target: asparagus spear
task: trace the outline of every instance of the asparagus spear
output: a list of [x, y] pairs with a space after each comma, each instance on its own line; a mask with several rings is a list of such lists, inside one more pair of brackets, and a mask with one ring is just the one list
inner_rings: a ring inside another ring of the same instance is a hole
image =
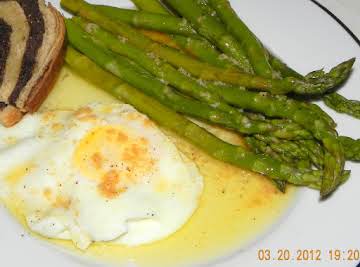
[[360, 161], [360, 139], [355, 140], [349, 137], [341, 136], [340, 137], [340, 141], [342, 144], [344, 148], [346, 158], [349, 160], [354, 161]]
[[[274, 69], [274, 70], [279, 71], [282, 76], [286, 78], [287, 77], [294, 77], [300, 80], [305, 80], [305, 77], [293, 69], [291, 68], [279, 59], [273, 55], [269, 52], [268, 51], [270, 59], [270, 63]], [[336, 124], [334, 120], [324, 111], [317, 105], [312, 103], [304, 103], [307, 107], [311, 109], [324, 119], [324, 120], [328, 122], [329, 126], [336, 127]]]
[[79, 74], [85, 76], [86, 80], [90, 82], [96, 86], [108, 92], [110, 92], [121, 85], [125, 85], [125, 83], [114, 75], [102, 69], [94, 63], [89, 60], [88, 58], [77, 51], [72, 47], [68, 45], [66, 50], [65, 57], [65, 62], [70, 65], [70, 67], [74, 70]]
[[[185, 138], [193, 144], [215, 158], [234, 165], [266, 175], [277, 180], [288, 181], [295, 184], [301, 185], [305, 185], [319, 182], [321, 173], [320, 172], [299, 170], [265, 156], [259, 156], [247, 151], [242, 147], [231, 145], [222, 141], [195, 124], [186, 119], [180, 115], [165, 107], [155, 100], [143, 94], [136, 89], [126, 84], [122, 84], [114, 88], [103, 88], [113, 95], [132, 105], [140, 111], [147, 115], [156, 122], [162, 126], [171, 130], [180, 136]], [[105, 67], [105, 65], [114, 73], [119, 76], [119, 64], [112, 56], [84, 38], [70, 25], [68, 28], [68, 35], [70, 43], [97, 62]], [[95, 68], [96, 64], [73, 50], [71, 56], [66, 55], [66, 62], [84, 76], [97, 84], [104, 78], [98, 78], [98, 76], [105, 72], [99, 71], [92, 72]], [[69, 21], [67, 21], [67, 26], [69, 26]], [[82, 56], [82, 59], [76, 59]]]
[[[195, 56], [201, 60], [208, 63], [218, 67], [226, 68], [230, 68], [237, 67], [242, 68], [236, 60], [225, 55], [219, 52], [210, 42], [203, 40], [196, 39], [186, 36], [175, 35], [171, 35], [171, 38], [180, 46], [189, 53]], [[171, 15], [168, 9], [167, 9], [156, 0], [133, 0], [134, 4], [136, 5], [138, 9], [154, 13], [164, 14]]]
[[223, 25], [218, 21], [208, 12], [204, 12], [200, 5], [199, 1], [189, 0], [167, 0], [166, 2], [177, 11], [190, 22], [195, 29], [203, 36], [213, 43], [222, 51], [229, 56], [233, 58], [239, 62], [242, 66], [242, 70], [248, 73], [253, 73], [252, 67], [242, 47], [236, 39], [228, 33]]
[[241, 69], [239, 62], [218, 51], [212, 44], [205, 40], [201, 40], [189, 37], [182, 36], [178, 35], [171, 35], [174, 41], [184, 50], [195, 57], [204, 62], [208, 63], [217, 67], [228, 69], [233, 69], [237, 68]]
[[297, 159], [284, 154], [283, 155], [283, 151], [277, 151], [277, 149], [273, 149], [273, 147], [267, 143], [255, 137], [251, 136], [247, 137], [245, 137], [245, 141], [247, 145], [251, 148], [251, 150], [258, 154], [262, 154], [267, 155], [280, 161], [295, 167], [299, 169], [311, 169], [311, 164], [309, 160], [310, 159], [303, 158], [305, 159]]
[[232, 88], [223, 87], [221, 91], [223, 98], [230, 103], [241, 108], [262, 113], [270, 117], [278, 117], [292, 120], [311, 132], [317, 140], [321, 141], [327, 150], [331, 152], [331, 155], [327, 155], [325, 162], [325, 169], [327, 169], [324, 186], [322, 189], [322, 194], [325, 195], [329, 194], [336, 186], [339, 182], [343, 170], [344, 162], [343, 149], [337, 137], [335, 130], [330, 127], [327, 121], [326, 121], [311, 109], [305, 107], [302, 102], [290, 99], [284, 96], [275, 96], [268, 94], [263, 94], [247, 91], [241, 91], [241, 94]]
[[[272, 157], [280, 161], [287, 162], [292, 165], [295, 166], [300, 169], [307, 169], [311, 167], [310, 161], [306, 160], [292, 161], [287, 157], [282, 156], [282, 155], [277, 153], [270, 148], [266, 143], [259, 140], [253, 137], [246, 137], [245, 140], [248, 145], [251, 149], [257, 153], [263, 153]], [[350, 176], [351, 171], [345, 170], [342, 174], [340, 181], [340, 185], [346, 182]], [[316, 190], [320, 190], [321, 188], [321, 183], [315, 183], [307, 186], [309, 187]]]
[[277, 138], [269, 136], [264, 136], [258, 134], [254, 137], [264, 142], [272, 149], [276, 152], [290, 160], [298, 162], [300, 160], [302, 160], [310, 163], [310, 167], [312, 164], [319, 169], [322, 169], [323, 165], [324, 155], [323, 151], [320, 145], [316, 141], [312, 140], [301, 140], [295, 141], [281, 140]]
[[308, 152], [309, 157], [314, 165], [318, 168], [320, 169], [323, 167], [324, 161], [324, 151], [322, 147], [319, 143], [314, 140], [298, 140], [300, 141], [296, 141], [299, 145], [305, 147]]
[[236, 13], [232, 8], [228, 0], [208, 0], [208, 2], [212, 8], [216, 11], [225, 25], [228, 31], [232, 33], [237, 39], [241, 44], [245, 51], [256, 74], [268, 78], [275, 78], [273, 71], [268, 61], [267, 56], [261, 43], [255, 36], [242, 20], [238, 17]]
[[115, 34], [124, 36], [127, 39], [134, 45], [150, 53], [154, 53], [176, 67], [183, 68], [195, 76], [205, 80], [218, 80], [219, 77], [224, 76], [232, 77], [233, 73], [239, 73], [236, 69], [225, 69], [213, 66], [204, 62], [199, 61], [190, 56], [180, 52], [179, 51], [157, 43], [148, 38], [130, 26], [126, 24], [118, 22], [116, 23], [101, 13], [96, 10], [93, 6], [82, 0], [61, 0], [61, 5], [66, 9], [71, 12], [96, 23], [107, 30]]
[[149, 12], [133, 10], [101, 5], [95, 5], [94, 7], [101, 12], [111, 19], [129, 24], [135, 27], [163, 32], [173, 34], [177, 34], [181, 35], [190, 36], [197, 39], [201, 38], [197, 33], [186, 20], [178, 17]]
[[[261, 121], [251, 120], [244, 114], [238, 110], [231, 107], [231, 113], [226, 113], [218, 110], [222, 103], [216, 101], [216, 109], [174, 93], [172, 89], [163, 84], [159, 81], [154, 82], [151, 76], [149, 82], [144, 81], [148, 89], [154, 91], [154, 88], [159, 88], [157, 93], [154, 93], [158, 99], [162, 99], [168, 105], [180, 112], [189, 115], [198, 117], [224, 126], [235, 130], [241, 133], [251, 134], [256, 133], [268, 133], [274, 136], [296, 139], [301, 138], [311, 138], [311, 135], [296, 124], [282, 123], [278, 121]], [[196, 92], [198, 88], [188, 82], [188, 77], [180, 73], [175, 70], [164, 68], [161, 62], [154, 64], [154, 60], [147, 57], [147, 55], [127, 45], [123, 42], [116, 42], [119, 49], [126, 55], [137, 60], [142, 59], [143, 65], [156, 74], [160, 74], [162, 79], [170, 78], [168, 79], [174, 82], [174, 78], [179, 80], [174, 83], [180, 86], [187, 85], [186, 90], [193, 88]], [[101, 40], [112, 43], [112, 37], [109, 36], [96, 25], [87, 23], [85, 21], [77, 19], [77, 23], [91, 32], [95, 34], [95, 37], [101, 37]], [[208, 97], [212, 97], [206, 90], [204, 93]], [[127, 80], [130, 84], [134, 84], [134, 80]], [[170, 71], [174, 72], [172, 75], [166, 74]], [[95, 42], [99, 45], [100, 43], [98, 38]], [[163, 99], [171, 95], [171, 98], [165, 100]], [[125, 59], [121, 57], [120, 60], [124, 61]]]
[[218, 68], [196, 60], [171, 48], [162, 46], [154, 42], [126, 24], [115, 23], [97, 10], [92, 6], [81, 0], [62, 0], [60, 4], [70, 11], [96, 23], [112, 33], [119, 34], [128, 39], [134, 45], [143, 50], [154, 53], [167, 61], [171, 64], [184, 69], [200, 79], [209, 80], [222, 81], [232, 83], [251, 88], [265, 90], [275, 93], [283, 94], [289, 92], [304, 93], [308, 94], [318, 93], [329, 89], [330, 85], [335, 86], [342, 82], [348, 75], [355, 60], [350, 60], [343, 63], [331, 70], [329, 74], [321, 78], [319, 83], [309, 83], [295, 79], [291, 77], [283, 80], [268, 79], [239, 72], [234, 70]]
[[[276, 70], [282, 72], [285, 76], [283, 77], [292, 77], [303, 81], [303, 76], [290, 68], [280, 60], [275, 57], [265, 49], [256, 37], [238, 17], [231, 7], [227, 0], [210, 0], [209, 2], [216, 10], [229, 28], [232, 33], [240, 39], [240, 38], [244, 39], [242, 44], [247, 49], [250, 60], [256, 70], [256, 64], [259, 63], [259, 71], [271, 68], [267, 60], [267, 54], [269, 54], [271, 64]], [[355, 59], [351, 59], [345, 63], [345, 62], [336, 67], [328, 74], [326, 74], [321, 71], [317, 71], [318, 75], [312, 82], [316, 84], [322, 83], [322, 85], [318, 87], [303, 87], [298, 89], [298, 94], [322, 94], [328, 90], [341, 84], [348, 76], [353, 63], [350, 63]], [[162, 7], [159, 8], [151, 9], [149, 10], [153, 12], [166, 13]], [[207, 4], [202, 1], [199, 1], [201, 7], [204, 12], [204, 6]], [[276, 77], [276, 73], [271, 72], [272, 77]], [[208, 13], [212, 13], [211, 7], [210, 9], [205, 9], [209, 11]], [[271, 76], [264, 74], [266, 78]], [[145, 2], [141, 0], [137, 2]], [[142, 4], [146, 7], [146, 4]], [[310, 77], [313, 75], [307, 75]]]
[[267, 144], [268, 145], [276, 152], [286, 156], [290, 159], [308, 159], [309, 157], [308, 151], [302, 147], [293, 142], [285, 140], [280, 140], [276, 138], [270, 136], [266, 136], [257, 134], [254, 137], [259, 140]]
[[235, 127], [230, 127], [244, 133], [251, 133], [268, 132], [275, 136], [288, 139], [305, 138], [311, 138], [311, 134], [295, 124], [287, 122], [271, 121], [261, 121], [251, 120], [244, 114], [238, 110], [223, 103], [221, 98], [216, 94], [212, 94], [208, 89], [186, 75], [179, 72], [170, 65], [163, 62], [159, 59], [153, 58], [144, 52], [132, 46], [125, 40], [121, 41], [112, 35], [105, 31], [95, 24], [87, 22], [80, 18], [73, 18], [81, 27], [95, 38], [97, 43], [101, 42], [107, 46], [111, 50], [129, 58], [139, 64], [151, 73], [166, 82], [176, 87], [186, 94], [189, 94], [205, 102], [218, 109], [225, 111], [229, 113], [228, 117], [233, 117]]
[[[124, 9], [108, 6], [102, 6], [100, 5], [95, 8], [115, 21], [131, 24], [132, 26], [144, 29], [153, 30], [173, 34], [167, 37], [183, 49], [203, 61], [218, 67], [227, 68], [233, 68], [237, 67], [237, 62], [220, 53], [213, 45], [206, 40], [201, 38], [185, 19], [183, 19], [173, 16], [149, 12]], [[145, 7], [148, 3], [148, 1], [146, 1]]]
[[96, 24], [86, 22], [86, 21], [80, 18], [73, 18], [80, 26], [94, 37], [96, 41], [102, 43], [111, 50], [129, 58], [163, 81], [177, 88], [182, 92], [191, 96], [221, 110], [228, 112], [234, 116], [238, 116], [239, 121], [246, 119], [240, 112], [222, 101], [219, 95], [210, 92], [194, 80], [174, 68], [169, 64], [154, 56], [148, 54], [142, 50], [131, 45], [126, 39], [120, 40], [118, 38], [102, 29]]
[[[311, 109], [326, 121], [330, 127], [336, 127], [336, 124], [332, 118], [318, 106], [315, 104], [311, 103], [307, 103], [303, 102], [304, 107]], [[282, 69], [273, 67], [277, 70], [275, 71], [280, 71], [281, 69], [281, 73], [285, 76], [283, 77], [289, 77], [285, 75], [291, 75], [302, 80], [306, 79], [302, 76], [302, 75], [291, 69], [284, 63], [280, 60], [278, 59], [274, 59], [280, 64], [281, 68]], [[154, 36], [154, 34], [157, 35], [156, 33], [152, 32], [146, 32], [150, 38], [154, 38], [154, 40], [159, 41], [158, 37]], [[307, 139], [308, 134], [302, 135], [304, 134], [300, 132], [298, 134], [294, 134], [300, 138]], [[163, 43], [169, 45], [169, 40], [165, 39], [160, 40], [160, 42], [165, 42]], [[288, 139], [293, 139], [293, 134], [292, 135], [287, 137], [285, 136], [283, 137], [279, 136], [277, 137]], [[213, 87], [213, 85], [209, 84], [210, 87]], [[291, 129], [293, 127], [289, 125]], [[294, 133], [295, 132], [291, 131], [289, 132]], [[289, 131], [284, 132], [285, 133]], [[216, 84], [215, 87], [217, 86]]]
[[[152, 40], [156, 42], [178, 50], [181, 51], [186, 50], [179, 46], [171, 36], [165, 33], [154, 31], [142, 29], [138, 29], [140, 33]], [[192, 54], [190, 51], [189, 54]]]
[[333, 109], [338, 112], [347, 114], [356, 118], [360, 119], [360, 101], [354, 100], [349, 100], [337, 93], [333, 93], [326, 95], [323, 99], [325, 104], [329, 107]]

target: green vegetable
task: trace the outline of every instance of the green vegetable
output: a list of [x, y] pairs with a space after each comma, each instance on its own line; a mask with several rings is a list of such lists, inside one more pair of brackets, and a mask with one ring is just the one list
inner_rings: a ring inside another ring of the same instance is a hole
[[286, 140], [280, 140], [276, 138], [269, 136], [259, 135], [255, 135], [254, 137], [270, 146], [274, 151], [283, 155], [289, 158], [296, 159], [309, 159], [309, 155], [308, 151], [294, 142]]
[[[221, 93], [224, 99], [229, 103], [244, 109], [262, 113], [270, 117], [278, 117], [292, 120], [311, 132], [316, 139], [322, 142], [325, 147], [330, 154], [326, 155], [324, 164], [325, 170], [327, 170], [321, 194], [326, 195], [336, 188], [339, 183], [344, 164], [344, 155], [342, 147], [338, 139], [337, 134], [333, 128], [329, 126], [328, 122], [321, 117], [318, 113], [309, 108], [301, 102], [290, 99], [284, 96], [274, 96], [267, 93], [257, 93], [243, 90], [241, 93], [233, 88], [223, 87]], [[216, 90], [216, 88], [211, 89]]]
[[297, 144], [307, 150], [309, 157], [311, 161], [317, 168], [322, 169], [324, 162], [324, 151], [322, 147], [319, 143], [314, 140], [300, 140], [295, 142], [297, 143]]
[[125, 85], [125, 83], [114, 75], [104, 70], [94, 63], [88, 58], [77, 51], [72, 47], [68, 44], [66, 51], [65, 58], [65, 62], [70, 65], [71, 68], [81, 75], [88, 81], [100, 88], [108, 92], [111, 92], [121, 85]]
[[360, 161], [360, 139], [355, 140], [349, 137], [341, 136], [339, 137], [342, 144], [344, 148], [346, 158], [348, 159], [346, 160], [356, 161]]
[[273, 71], [268, 61], [268, 59], [264, 49], [261, 43], [255, 36], [251, 31], [245, 24], [238, 16], [231, 6], [229, 0], [208, 0], [208, 2], [217, 13], [225, 25], [228, 31], [233, 34], [236, 39], [240, 42], [245, 51], [256, 74], [268, 78], [275, 78]]
[[206, 40], [201, 38], [191, 26], [183, 19], [173, 16], [149, 12], [124, 9], [108, 6], [96, 6], [96, 9], [100, 11], [108, 17], [116, 21], [127, 23], [135, 27], [169, 33], [173, 33], [169, 37], [178, 45], [186, 51], [203, 61], [218, 67], [227, 68], [236, 68], [237, 62], [220, 53], [213, 45]]
[[360, 101], [354, 100], [349, 100], [337, 93], [333, 93], [326, 95], [323, 99], [325, 104], [329, 107], [340, 113], [344, 113], [354, 117], [360, 119]]
[[178, 17], [149, 12], [133, 10], [101, 5], [95, 5], [94, 7], [108, 17], [112, 19], [116, 22], [118, 21], [129, 24], [135, 27], [163, 32], [168, 33], [190, 36], [194, 38], [201, 38], [197, 33], [185, 19], [178, 18]]
[[[91, 33], [91, 38], [99, 45], [104, 44], [116, 52], [118, 52], [127, 57], [132, 59], [138, 63], [141, 63], [142, 67], [132, 62], [132, 68], [137, 67], [137, 72], [144, 72], [143, 66], [147, 70], [156, 75], [165, 82], [172, 84], [183, 91], [201, 99], [206, 96], [205, 102], [212, 104], [213, 108], [178, 94], [161, 82], [150, 77], [146, 77], [148, 82], [144, 81], [151, 94], [161, 101], [165, 101], [167, 105], [179, 112], [213, 122], [235, 130], [241, 133], [251, 134], [258, 133], [268, 133], [275, 136], [294, 139], [303, 138], [311, 138], [311, 135], [296, 124], [282, 123], [277, 121], [261, 121], [251, 120], [244, 114], [240, 111], [224, 103], [215, 95], [211, 95], [206, 89], [190, 78], [174, 69], [169, 65], [157, 59], [152, 58], [142, 51], [130, 45], [125, 41], [119, 41], [119, 40], [96, 25], [85, 21], [79, 18], [73, 18], [72, 20], [88, 32]], [[137, 85], [138, 80], [127, 80], [128, 83]], [[123, 61], [128, 60], [121, 57], [118, 58]], [[155, 88], [159, 88], [157, 93], [154, 93]], [[145, 72], [145, 75], [149, 76], [149, 72]]]
[[[203, 61], [218, 67], [226, 68], [241, 67], [238, 62], [234, 59], [227, 56], [219, 52], [214, 45], [207, 41], [196, 38], [188, 37], [190, 36], [171, 35], [171, 38], [182, 48], [191, 54]], [[159, 5], [159, 2], [156, 0], [138, 0], [132, 1], [138, 8], [138, 9], [154, 13], [173, 15], [163, 5]]]
[[206, 103], [215, 108], [229, 113], [218, 117], [217, 123], [221, 123], [220, 118], [233, 118], [233, 126], [228, 123], [223, 124], [228, 127], [237, 130], [242, 133], [269, 133], [275, 136], [288, 139], [307, 138], [311, 138], [311, 134], [295, 124], [287, 122], [279, 122], [278, 120], [270, 121], [261, 121], [251, 120], [244, 114], [240, 111], [224, 103], [218, 94], [212, 93], [205, 87], [185, 74], [179, 72], [170, 65], [157, 58], [152, 57], [128, 43], [126, 40], [119, 41], [119, 39], [105, 31], [95, 24], [87, 22], [80, 18], [74, 18], [73, 20], [94, 37], [97, 43], [101, 42], [111, 50], [129, 58], [143, 67], [148, 71], [163, 81], [172, 85], [184, 93], [192, 96]]
[[[242, 80], [238, 77], [230, 77], [224, 76], [214, 79], [251, 88], [260, 89], [274, 93], [283, 93], [294, 92], [301, 95], [312, 95], [323, 94], [344, 82], [348, 77], [355, 60], [356, 59], [350, 59], [333, 68], [329, 73], [325, 73], [322, 71], [313, 72], [307, 75], [306, 81], [301, 81], [294, 75], [288, 76], [287, 80], [282, 82], [279, 84], [275, 81], [274, 83], [263, 80], [252, 80], [251, 82], [248, 80]], [[203, 10], [206, 5], [203, 1], [187, 0], [183, 1], [175, 0], [168, 0], [169, 3], [176, 5], [175, 9], [179, 8], [188, 13], [195, 22], [199, 16], [195, 16], [195, 12], [199, 12], [204, 15], [204, 23], [201, 19], [202, 24], [208, 23], [215, 27], [211, 32], [207, 27], [204, 31], [208, 34], [220, 35], [220, 33], [216, 31], [217, 27], [213, 25], [220, 24], [215, 18], [215, 16], [210, 16], [211, 12], [204, 12], [212, 9], [207, 7]], [[278, 65], [284, 71], [290, 71], [290, 69], [279, 60], [272, 56], [273, 63]], [[257, 51], [257, 55], [263, 54], [266, 57], [265, 49], [261, 51], [262, 45], [258, 42], [257, 50], [252, 46], [251, 48]], [[158, 8], [148, 10], [148, 11], [165, 13], [162, 7]], [[257, 40], [250, 30], [245, 33], [254, 41]], [[240, 29], [237, 25], [234, 30], [240, 31]], [[213, 43], [216, 43], [217, 38], [214, 37]], [[288, 74], [294, 74], [297, 72], [291, 72]], [[139, 8], [143, 8], [141, 3]], [[276, 78], [276, 73], [272, 75]], [[145, 1], [138, 1], [143, 3]], [[207, 25], [201, 25], [205, 27]], [[204, 79], [208, 78], [202, 77]]]
[[[284, 78], [289, 77], [294, 77], [300, 80], [305, 80], [305, 77], [296, 71], [294, 70], [284, 63], [279, 59], [270, 53], [269, 52], [270, 62], [270, 63], [274, 69], [275, 70], [279, 72]], [[336, 127], [336, 124], [332, 118], [316, 104], [308, 103], [304, 103], [304, 105], [311, 109], [315, 112], [326, 121], [328, 122], [329, 126]]]
[[[304, 77], [289, 67], [279, 59], [277, 58], [267, 51], [266, 51], [269, 55], [270, 62], [272, 66], [275, 70], [280, 72], [284, 77], [294, 77], [300, 80], [304, 80]], [[168, 10], [161, 5], [158, 5], [158, 0], [138, 0], [134, 1], [138, 8], [148, 11], [153, 12], [164, 14], [170, 14]], [[329, 126], [335, 127], [336, 125], [332, 118], [319, 107], [315, 104], [307, 104], [307, 107], [310, 108], [319, 115], [326, 121], [328, 122]], [[204, 53], [204, 58], [212, 58], [208, 53]], [[205, 51], [205, 48], [199, 47], [198, 51]], [[188, 37], [187, 39], [191, 43], [192, 38]], [[215, 63], [210, 61], [209, 61], [209, 63]], [[301, 136], [300, 132], [298, 136]], [[181, 37], [184, 39], [186, 37]], [[180, 36], [177, 37], [181, 38]], [[219, 66], [222, 67], [222, 65]]]
[[210, 92], [194, 80], [193, 80], [186, 75], [178, 71], [169, 64], [154, 56], [148, 54], [142, 50], [133, 46], [126, 40], [120, 40], [115, 36], [105, 31], [95, 24], [86, 22], [86, 21], [80, 18], [74, 18], [75, 21], [86, 31], [92, 36], [97, 43], [101, 43], [111, 50], [129, 58], [141, 66], [155, 76], [156, 76], [164, 82], [169, 84], [177, 88], [183, 93], [193, 97], [219, 109], [235, 115], [239, 113], [237, 110], [224, 103], [218, 95]]
[[[126, 83], [114, 88], [103, 88], [113, 95], [132, 105], [141, 112], [148, 115], [149, 117], [162, 126], [171, 130], [215, 158], [234, 165], [263, 174], [278, 180], [288, 181], [295, 184], [301, 185], [305, 185], [319, 182], [321, 173], [314, 171], [309, 171], [297, 170], [278, 161], [265, 156], [259, 156], [247, 151], [242, 147], [231, 145], [222, 141], [195, 124], [186, 119], [182, 116], [167, 108], [155, 100], [143, 94]], [[67, 21], [68, 36], [70, 43], [87, 55], [100, 65], [109, 69], [118, 76], [124, 76], [120, 69], [124, 70], [123, 66], [104, 50], [90, 42], [79, 33], [71, 22]], [[85, 57], [72, 50], [72, 56], [67, 56], [65, 61], [82, 75], [98, 84], [104, 79], [97, 75], [101, 75], [101, 71], [90, 72], [96, 68], [94, 63], [88, 59], [77, 60], [78, 57]]]
[[323, 165], [324, 154], [322, 148], [320, 144], [313, 140], [302, 140], [294, 141], [282, 140], [275, 137], [260, 135], [258, 134], [253, 137], [267, 144], [272, 150], [281, 155], [288, 160], [297, 162], [301, 160], [308, 162], [313, 165], [319, 169], [322, 169]]
[[329, 75], [323, 75], [317, 85], [314, 78], [310, 84], [290, 77], [283, 80], [278, 80], [266, 79], [261, 77], [245, 74], [234, 70], [218, 68], [196, 60], [191, 57], [185, 55], [172, 48], [166, 47], [154, 42], [126, 24], [115, 23], [100, 12], [99, 12], [92, 6], [81, 0], [62, 0], [61, 4], [70, 11], [98, 24], [105, 29], [113, 33], [118, 34], [129, 40], [134, 45], [141, 49], [155, 54], [167, 61], [172, 65], [183, 68], [193, 75], [201, 79], [208, 80], [222, 81], [236, 84], [250, 88], [259, 89], [281, 94], [287, 93], [293, 91], [297, 93], [316, 93], [330, 87], [330, 83], [334, 86], [343, 81], [348, 75], [355, 60], [350, 60], [341, 64], [330, 71]]
[[284, 150], [280, 149], [280, 147], [276, 145], [273, 146], [262, 140], [261, 141], [262, 137], [256, 137], [250, 136], [245, 138], [245, 140], [247, 144], [255, 153], [267, 155], [278, 160], [295, 167], [299, 169], [311, 169], [311, 164], [309, 160], [310, 159], [304, 158], [300, 159], [293, 157], [289, 157], [288, 155], [284, 154]]
[[[217, 80], [221, 77], [232, 77], [234, 73], [239, 73], [236, 69], [227, 69], [219, 68], [193, 58], [193, 57], [180, 52], [178, 50], [162, 45], [153, 41], [139, 32], [139, 31], [124, 23], [117, 22], [116, 23], [100, 12], [96, 10], [93, 6], [82, 0], [62, 0], [61, 5], [69, 11], [95, 23], [107, 30], [117, 35], [120, 35], [127, 39], [131, 43], [138, 48], [154, 54], [165, 60], [176, 67], [184, 69], [195, 76], [205, 80]], [[233, 79], [237, 79], [236, 75]]]
[[203, 10], [200, 1], [190, 0], [166, 0], [165, 2], [167, 3], [188, 20], [197, 31], [199, 33], [206, 38], [212, 43], [215, 44], [222, 51], [230, 57], [231, 57], [238, 61], [241, 65], [244, 72], [248, 73], [252, 73], [252, 67], [242, 47], [238, 41], [231, 35], [230, 35], [222, 24], [212, 16], [210, 10]]

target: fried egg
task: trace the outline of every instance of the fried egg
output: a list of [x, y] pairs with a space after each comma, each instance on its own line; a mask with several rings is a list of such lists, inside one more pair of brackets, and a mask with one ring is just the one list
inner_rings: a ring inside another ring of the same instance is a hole
[[47, 111], [27, 116], [17, 125], [8, 129], [0, 127], [0, 198], [15, 198], [30, 230], [48, 238], [72, 240], [78, 248], [85, 249], [94, 242], [109, 242], [133, 246], [149, 243], [167, 237], [182, 227], [196, 210], [203, 187], [203, 180], [195, 165], [182, 155], [170, 141], [157, 127], [153, 122], [130, 106], [123, 104], [87, 105], [77, 110]]

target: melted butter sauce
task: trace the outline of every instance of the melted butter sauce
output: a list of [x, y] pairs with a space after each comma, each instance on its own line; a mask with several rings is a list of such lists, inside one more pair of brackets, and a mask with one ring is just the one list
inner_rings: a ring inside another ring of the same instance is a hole
[[[69, 241], [47, 240], [50, 242], [68, 249], [72, 252], [97, 261], [114, 263], [120, 265], [125, 263], [132, 262], [142, 267], [151, 267], [160, 266], [164, 267], [188, 265], [192, 263], [207, 262], [229, 254], [255, 240], [275, 223], [288, 208], [295, 196], [295, 188], [289, 188], [286, 194], [279, 193], [271, 183], [266, 178], [215, 160], [198, 150], [193, 146], [172, 134], [166, 132], [182, 152], [197, 164], [204, 178], [204, 190], [197, 210], [187, 224], [177, 232], [166, 239], [147, 245], [136, 247], [128, 247], [103, 243], [94, 244], [86, 252], [81, 252], [75, 249]], [[118, 100], [95, 88], [64, 68], [56, 86], [42, 108], [76, 108], [82, 105], [94, 102], [110, 103]], [[6, 205], [24, 226], [25, 224], [19, 204], [10, 196], [5, 202]], [[212, 130], [220, 137], [232, 143], [240, 143], [241, 139], [236, 135], [216, 128]]]

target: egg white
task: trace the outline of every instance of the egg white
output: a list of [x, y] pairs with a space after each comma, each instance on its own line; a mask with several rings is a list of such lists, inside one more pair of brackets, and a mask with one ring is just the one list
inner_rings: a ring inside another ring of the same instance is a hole
[[87, 106], [75, 111], [49, 111], [27, 116], [17, 125], [8, 129], [0, 127], [0, 198], [15, 197], [20, 204], [20, 208], [30, 229], [38, 234], [51, 238], [72, 240], [78, 248], [85, 249], [93, 242], [105, 241], [133, 246], [152, 242], [167, 237], [182, 227], [191, 216], [197, 207], [203, 186], [202, 178], [194, 164], [184, 157], [161, 131], [145, 116], [141, 114], [129, 105], [119, 104], [103, 105], [98, 104]]

